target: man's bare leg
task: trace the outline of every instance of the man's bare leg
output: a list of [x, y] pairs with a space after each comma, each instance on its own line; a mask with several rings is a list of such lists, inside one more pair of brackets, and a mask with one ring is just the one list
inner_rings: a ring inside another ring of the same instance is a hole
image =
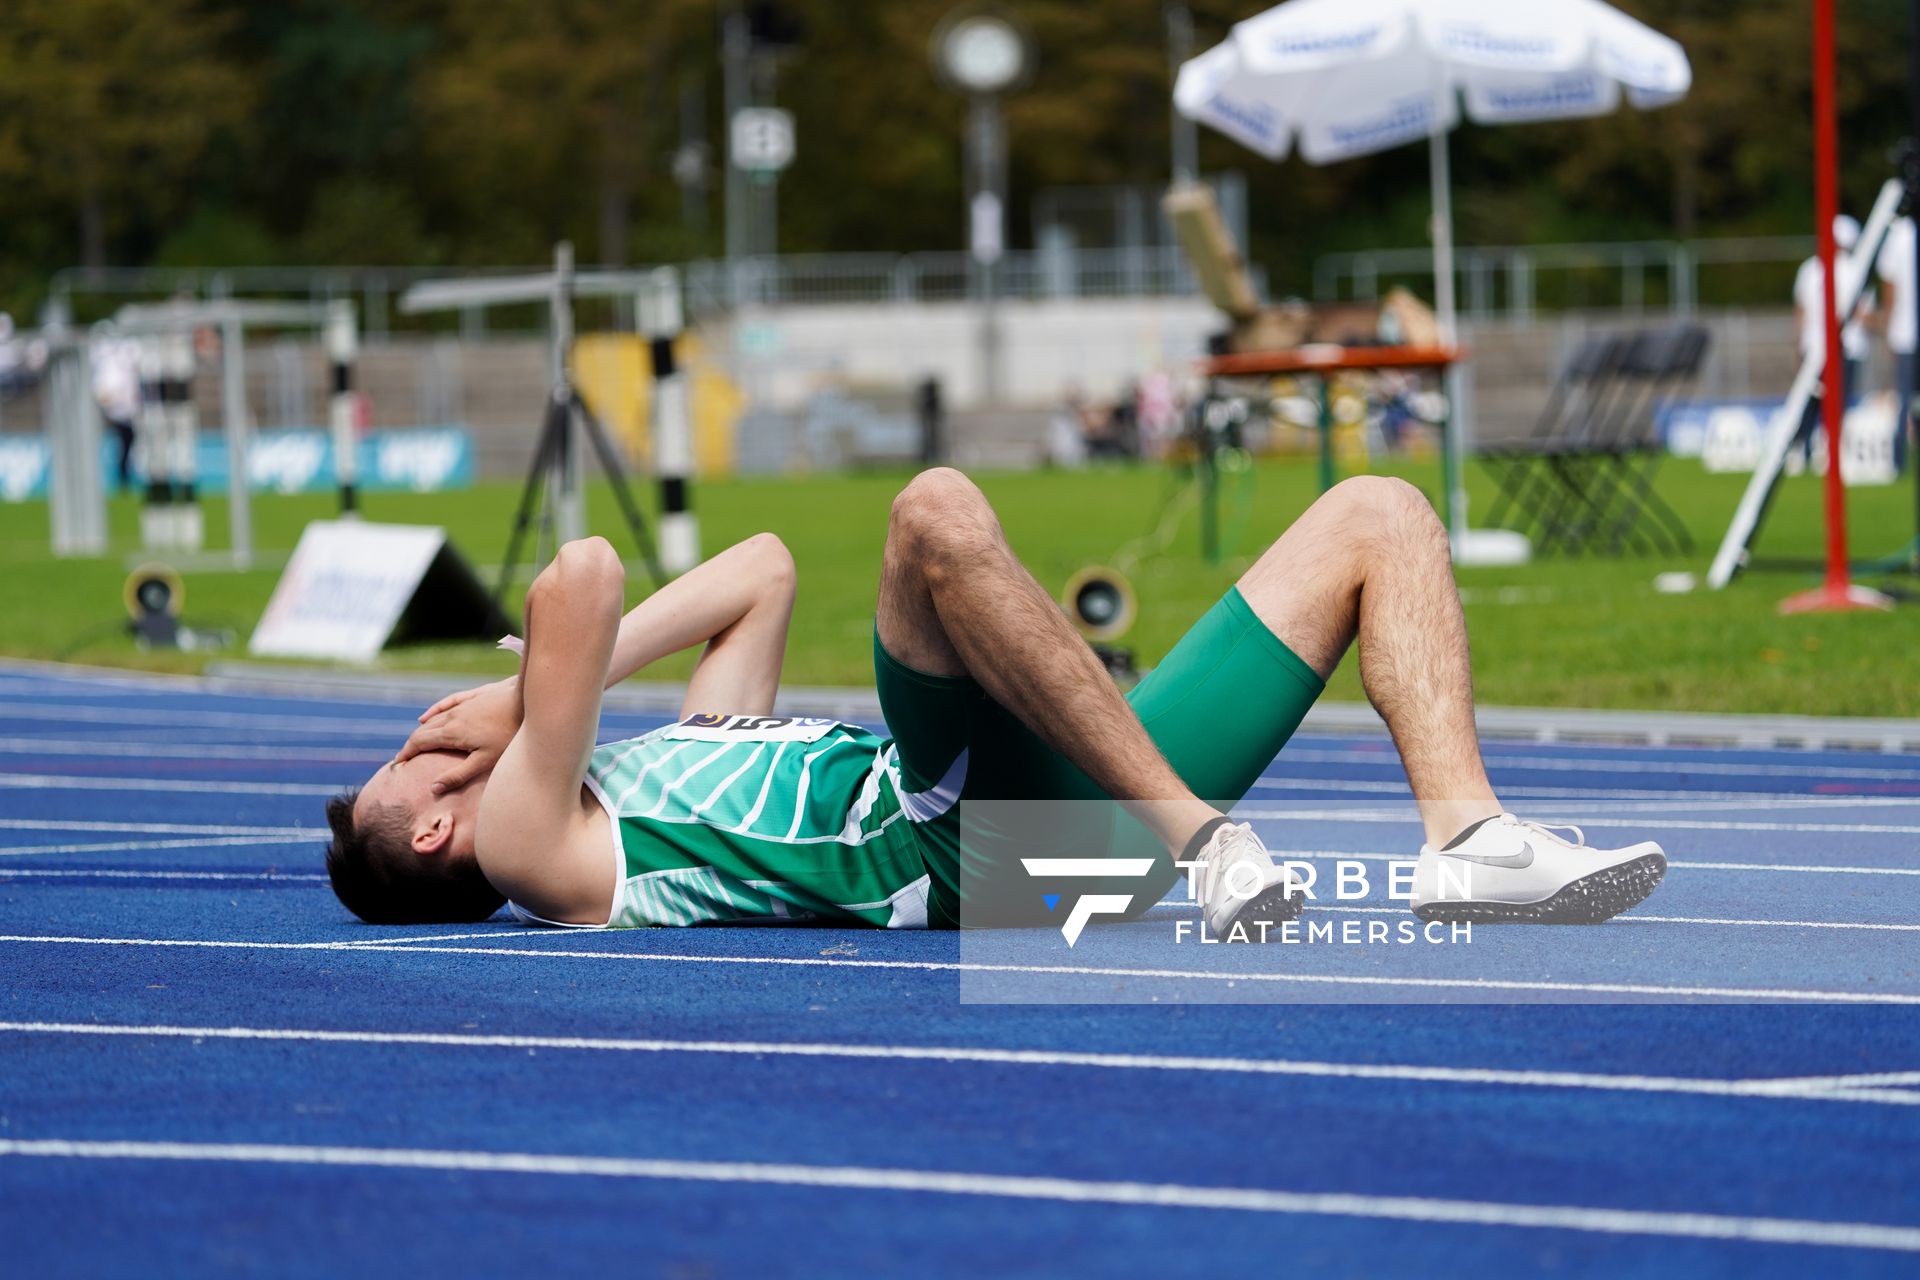
[[1392, 733], [1420, 808], [1428, 842], [1438, 848], [1473, 823], [1501, 812], [1481, 759], [1475, 726], [1468, 641], [1444, 528], [1426, 499], [1411, 484], [1383, 477], [1356, 477], [1342, 482], [1312, 505], [1244, 575], [1238, 586], [1257, 617], [1323, 678], [1330, 674], [1357, 635], [1362, 685]]
[[934, 675], [966, 675], [1135, 815], [1177, 856], [1198, 829], [1221, 814], [1191, 793], [1169, 766], [1094, 655], [1057, 606], [1015, 557], [985, 496], [959, 472], [942, 468], [917, 475], [893, 503], [877, 612], [881, 645], [901, 663]]

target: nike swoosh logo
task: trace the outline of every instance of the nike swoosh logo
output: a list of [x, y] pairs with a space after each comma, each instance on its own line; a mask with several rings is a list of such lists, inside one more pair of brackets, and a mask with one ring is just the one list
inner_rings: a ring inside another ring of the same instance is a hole
[[1523, 869], [1530, 866], [1535, 858], [1530, 843], [1523, 843], [1522, 851], [1513, 855], [1499, 856], [1479, 856], [1445, 852], [1444, 856], [1468, 862], [1497, 868], [1516, 869]]

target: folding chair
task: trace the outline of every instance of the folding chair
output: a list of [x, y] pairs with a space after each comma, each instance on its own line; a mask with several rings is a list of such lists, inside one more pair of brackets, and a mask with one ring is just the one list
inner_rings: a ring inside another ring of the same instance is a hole
[[1592, 335], [1581, 343], [1564, 364], [1528, 438], [1476, 451], [1478, 460], [1494, 475], [1499, 492], [1487, 518], [1490, 525], [1500, 526], [1511, 516], [1510, 526], [1536, 540], [1553, 538], [1566, 517], [1566, 501], [1579, 495], [1577, 480], [1556, 462], [1581, 448], [1605, 422], [1617, 397], [1619, 371], [1632, 346], [1632, 335], [1609, 333]]
[[1552, 519], [1544, 519], [1534, 544], [1543, 555], [1559, 549], [1573, 555], [1596, 547], [1605, 532], [1616, 534], [1609, 546], [1616, 554], [1630, 542], [1637, 552], [1664, 550], [1660, 539], [1643, 531], [1635, 522], [1622, 523], [1610, 516], [1620, 487], [1609, 473], [1606, 459], [1646, 409], [1653, 393], [1653, 380], [1666, 363], [1666, 341], [1662, 330], [1633, 330], [1615, 335], [1620, 344], [1605, 404], [1597, 405], [1582, 436], [1559, 441], [1543, 459], [1545, 473], [1552, 481]]
[[1482, 461], [1494, 470], [1502, 491], [1488, 519], [1496, 524], [1510, 509], [1517, 518], [1513, 526], [1528, 534], [1542, 554], [1561, 549], [1574, 555], [1588, 550], [1668, 552], [1691, 549], [1692, 539], [1681, 518], [1653, 489], [1653, 477], [1665, 452], [1654, 434], [1653, 410], [1685, 381], [1697, 375], [1709, 343], [1709, 333], [1697, 324], [1597, 335], [1578, 347], [1557, 381], [1533, 438], [1482, 454]]
[[1638, 541], [1641, 534], [1660, 552], [1690, 552], [1693, 538], [1679, 514], [1656, 493], [1653, 480], [1666, 451], [1655, 430], [1655, 410], [1685, 384], [1697, 377], [1710, 345], [1710, 332], [1702, 325], [1682, 324], [1642, 333], [1625, 363], [1622, 374], [1638, 383], [1642, 390], [1630, 406], [1609, 424], [1592, 453], [1590, 484], [1600, 517], [1594, 539], [1605, 538], [1608, 550], [1617, 555], [1629, 540]]

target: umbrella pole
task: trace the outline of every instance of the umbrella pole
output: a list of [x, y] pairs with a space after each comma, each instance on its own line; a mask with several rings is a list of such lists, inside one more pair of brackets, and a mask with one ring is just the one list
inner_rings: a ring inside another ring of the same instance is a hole
[[[1448, 145], [1444, 117], [1446, 85], [1443, 78], [1435, 94], [1429, 139], [1436, 312], [1443, 346], [1454, 347], [1457, 342], [1454, 285], [1454, 256]], [[1444, 375], [1448, 422], [1442, 434], [1443, 470], [1446, 491], [1443, 512], [1456, 560], [1461, 558], [1468, 523], [1467, 502], [1462, 465], [1462, 370], [1457, 363], [1448, 365]]]
[[1451, 346], [1456, 340], [1456, 315], [1454, 291], [1454, 255], [1450, 184], [1450, 171], [1447, 136], [1438, 119], [1429, 137], [1433, 216], [1431, 229], [1434, 252], [1436, 314], [1443, 342]]

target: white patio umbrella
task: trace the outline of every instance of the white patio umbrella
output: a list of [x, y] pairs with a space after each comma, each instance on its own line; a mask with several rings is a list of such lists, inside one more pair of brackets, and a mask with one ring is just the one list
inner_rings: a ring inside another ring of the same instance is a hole
[[[1182, 66], [1175, 88], [1176, 109], [1276, 161], [1295, 149], [1312, 164], [1326, 164], [1426, 139], [1430, 145], [1437, 317], [1445, 342], [1455, 341], [1452, 219], [1446, 136], [1464, 113], [1480, 123], [1501, 124], [1592, 116], [1613, 112], [1624, 98], [1638, 109], [1658, 107], [1682, 98], [1691, 84], [1690, 64], [1678, 43], [1598, 0], [1292, 0], [1236, 25], [1226, 41]], [[1456, 454], [1449, 467], [1449, 514], [1458, 553], [1466, 526], [1464, 489]]]

